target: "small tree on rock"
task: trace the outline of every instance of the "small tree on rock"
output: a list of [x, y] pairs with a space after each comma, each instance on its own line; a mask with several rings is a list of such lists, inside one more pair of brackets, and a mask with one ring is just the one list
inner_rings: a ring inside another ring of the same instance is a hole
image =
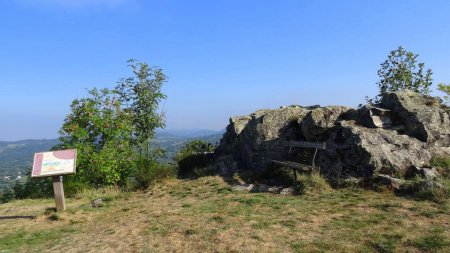
[[431, 69], [425, 70], [425, 66], [424, 63], [417, 63], [417, 59], [419, 55], [406, 50], [401, 46], [395, 50], [390, 52], [387, 60], [381, 63], [381, 67], [378, 71], [378, 75], [380, 78], [378, 85], [380, 93], [376, 99], [378, 101], [380, 97], [386, 93], [406, 89], [414, 91], [421, 94], [429, 94], [429, 88], [432, 83], [432, 73]]
[[444, 102], [448, 104], [449, 106], [450, 104], [450, 84], [445, 85], [447, 84], [440, 83], [439, 85], [438, 83], [438, 90], [442, 92], [447, 95], [445, 95], [443, 96]]

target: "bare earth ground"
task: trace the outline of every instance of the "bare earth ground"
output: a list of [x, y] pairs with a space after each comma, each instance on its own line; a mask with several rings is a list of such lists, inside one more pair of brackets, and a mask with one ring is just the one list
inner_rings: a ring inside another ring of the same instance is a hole
[[[145, 192], [129, 193], [112, 192], [108, 193], [87, 194], [77, 199], [67, 199], [68, 210], [60, 215], [48, 210], [55, 205], [53, 200], [23, 200], [0, 205], [0, 252], [450, 252], [450, 203], [440, 204], [427, 201], [418, 201], [396, 196], [391, 193], [378, 193], [373, 191], [344, 189], [306, 195], [288, 197], [266, 193], [252, 193], [230, 192], [228, 184], [219, 177], [204, 177], [196, 180], [173, 180], [160, 184]], [[89, 205], [90, 200], [99, 196], [108, 201], [105, 207], [94, 208]], [[31, 218], [21, 216], [37, 216]]]

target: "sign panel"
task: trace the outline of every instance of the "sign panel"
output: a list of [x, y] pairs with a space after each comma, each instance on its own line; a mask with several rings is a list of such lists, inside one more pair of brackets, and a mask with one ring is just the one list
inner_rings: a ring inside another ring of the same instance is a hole
[[60, 175], [71, 174], [75, 174], [76, 162], [76, 157], [77, 153], [76, 149], [72, 149], [68, 150], [64, 150], [48, 152], [39, 153], [35, 153], [34, 158], [33, 167], [31, 177], [42, 177]]

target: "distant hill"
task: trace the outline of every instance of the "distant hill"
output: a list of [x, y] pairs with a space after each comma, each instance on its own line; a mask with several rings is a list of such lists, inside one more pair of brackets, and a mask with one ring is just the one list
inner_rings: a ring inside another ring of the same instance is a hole
[[204, 129], [162, 129], [157, 131], [156, 135], [159, 136], [176, 136], [188, 138], [195, 138], [214, 135], [220, 133], [224, 134], [225, 130], [216, 131], [212, 130]]
[[12, 142], [0, 141], [0, 188], [14, 181], [23, 172], [31, 167], [34, 153], [49, 150], [59, 142], [55, 139], [48, 140], [44, 139], [42, 140], [25, 140]]

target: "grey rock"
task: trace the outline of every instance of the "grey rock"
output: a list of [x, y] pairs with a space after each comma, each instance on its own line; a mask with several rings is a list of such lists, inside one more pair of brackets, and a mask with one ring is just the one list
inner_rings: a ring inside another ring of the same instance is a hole
[[300, 120], [299, 124], [301, 124], [302, 132], [303, 135], [307, 141], [323, 141], [327, 139], [329, 130], [334, 127], [338, 119], [345, 113], [350, 110], [350, 108], [339, 106], [331, 106], [327, 107], [323, 107], [317, 108], [309, 112], [304, 118]]
[[[273, 160], [288, 160], [301, 163], [311, 164], [314, 149], [294, 148], [290, 150], [285, 141], [301, 141], [326, 142], [327, 149], [318, 151], [316, 162], [322, 174], [332, 178], [340, 178], [355, 177], [370, 178], [378, 174], [405, 176], [410, 167], [423, 168], [428, 167], [432, 155], [450, 156], [450, 127], [449, 108], [442, 104], [439, 99], [407, 91], [401, 91], [384, 96], [379, 106], [389, 112], [389, 120], [380, 118], [380, 122], [366, 122], [371, 109], [370, 105], [355, 109], [340, 106], [312, 107], [290, 106], [272, 110], [260, 110], [246, 116], [231, 118], [226, 131], [215, 153], [217, 171], [223, 174], [231, 174], [244, 170], [250, 170], [258, 174], [262, 174], [274, 168]], [[425, 169], [422, 173], [426, 179], [434, 176]]]
[[440, 99], [435, 97], [420, 95], [412, 91], [405, 90], [400, 92], [390, 93], [382, 97], [382, 105], [392, 110], [393, 117], [395, 121], [393, 123], [404, 125], [404, 130], [406, 134], [426, 143], [441, 146], [450, 146], [450, 113], [449, 108], [442, 104]]
[[295, 189], [292, 187], [287, 187], [289, 188], [285, 188], [281, 190], [280, 195], [295, 195]]
[[275, 194], [279, 194], [283, 188], [281, 187], [270, 187], [267, 192]]
[[253, 192], [260, 192], [265, 193], [263, 192], [268, 192], [269, 186], [265, 184], [261, 184], [257, 185], [257, 186], [253, 188]]
[[413, 166], [411, 167], [410, 167], [405, 175], [405, 177], [409, 178], [420, 177], [426, 180], [433, 180], [439, 177], [439, 174], [435, 168], [430, 168], [432, 169], [426, 168], [420, 168]]
[[99, 198], [100, 199], [96, 199], [92, 201], [91, 202], [91, 206], [95, 208], [101, 207], [105, 204], [104, 203], [103, 199]]
[[245, 184], [243, 185], [236, 185], [231, 187], [232, 190], [236, 191], [240, 191], [251, 192], [255, 186], [252, 184]]
[[395, 190], [398, 190], [402, 188], [402, 186], [406, 184], [407, 182], [406, 180], [395, 178], [388, 175], [379, 174], [381, 175], [377, 175], [374, 179], [374, 183], [381, 184]]
[[416, 191], [433, 191], [437, 190], [444, 189], [444, 186], [441, 184], [435, 181], [431, 180], [422, 180], [424, 181], [419, 181], [414, 183], [412, 188]]

